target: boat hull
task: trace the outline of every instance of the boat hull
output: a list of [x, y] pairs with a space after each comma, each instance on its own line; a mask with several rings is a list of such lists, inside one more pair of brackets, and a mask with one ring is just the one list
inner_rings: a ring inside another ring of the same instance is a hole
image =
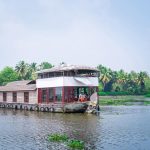
[[64, 109], [64, 112], [67, 113], [83, 113], [87, 110], [88, 106], [88, 104], [86, 103], [69, 103], [71, 104], [66, 104], [63, 109]]

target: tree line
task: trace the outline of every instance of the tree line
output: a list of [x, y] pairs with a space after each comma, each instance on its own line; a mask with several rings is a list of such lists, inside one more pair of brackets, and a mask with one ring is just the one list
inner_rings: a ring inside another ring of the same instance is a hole
[[115, 94], [116, 92], [119, 93], [119, 92], [124, 95], [129, 94], [133, 94], [138, 95], [150, 93], [150, 77], [147, 72], [143, 71], [139, 72], [132, 71], [128, 73], [123, 70], [122, 69], [118, 71], [114, 71], [109, 68], [102, 65], [98, 65], [98, 67], [97, 67], [100, 72], [99, 81], [99, 91], [103, 91], [101, 93], [101, 95], [106, 92], [107, 93], [112, 93], [113, 95], [113, 91]]
[[[122, 69], [118, 71], [114, 71], [111, 69], [102, 65], [98, 65], [97, 67], [99, 71], [99, 90], [101, 93], [101, 95], [107, 93], [112, 93], [114, 92], [128, 94], [141, 94], [150, 93], [150, 77], [147, 72], [141, 71], [142, 72], [138, 72], [132, 71], [128, 73], [123, 70]], [[24, 61], [19, 61], [14, 68], [8, 66], [1, 70], [0, 73], [0, 85], [5, 85], [9, 82], [20, 80], [35, 80], [36, 78], [36, 71], [52, 68], [53, 66], [55, 66], [48, 62], [43, 62], [40, 64], [38, 64], [34, 62], [29, 64]]]
[[36, 78], [36, 71], [42, 70], [44, 69], [48, 69], [54, 66], [51, 63], [47, 62], [42, 62], [42, 63], [38, 65], [38, 64], [34, 62], [30, 64], [25, 62], [26, 61], [21, 61], [13, 68], [14, 67], [10, 67], [8, 66], [4, 68], [4, 69], [0, 71], [0, 85], [5, 85], [9, 82], [20, 80], [35, 80]]

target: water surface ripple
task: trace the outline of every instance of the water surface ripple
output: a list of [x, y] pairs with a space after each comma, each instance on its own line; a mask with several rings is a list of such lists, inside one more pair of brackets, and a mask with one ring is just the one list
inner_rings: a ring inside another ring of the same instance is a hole
[[55, 133], [66, 133], [71, 138], [75, 139], [79, 139], [85, 141], [87, 150], [150, 150], [150, 106], [111, 106], [109, 107], [101, 107], [101, 112], [99, 116], [88, 114], [71, 114], [53, 113], [33, 112], [27, 111], [0, 109], [0, 150], [67, 150], [68, 148], [65, 144], [61, 143], [54, 143], [47, 141], [48, 134]]

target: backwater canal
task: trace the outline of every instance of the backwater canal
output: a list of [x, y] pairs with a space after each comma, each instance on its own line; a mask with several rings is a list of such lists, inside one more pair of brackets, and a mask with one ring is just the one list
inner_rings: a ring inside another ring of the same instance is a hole
[[85, 142], [86, 148], [84, 149], [91, 150], [150, 150], [150, 106], [107, 106], [105, 107], [101, 107], [101, 112], [99, 116], [94, 115], [90, 114], [71, 114], [38, 112], [2, 109], [0, 109], [0, 150], [68, 150], [68, 148], [65, 144], [61, 143], [54, 143], [47, 140], [47, 135], [54, 133], [63, 133], [67, 134], [70, 138], [82, 140]]

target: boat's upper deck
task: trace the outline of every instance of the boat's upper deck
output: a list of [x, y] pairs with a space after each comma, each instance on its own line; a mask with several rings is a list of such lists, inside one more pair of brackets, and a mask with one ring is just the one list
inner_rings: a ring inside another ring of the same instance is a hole
[[64, 76], [69, 77], [98, 77], [98, 73], [99, 73], [98, 69], [91, 67], [84, 66], [68, 65], [64, 64], [56, 67], [52, 67], [54, 68], [42, 70], [37, 72], [38, 76], [38, 79], [49, 78], [56, 77], [60, 77]]

